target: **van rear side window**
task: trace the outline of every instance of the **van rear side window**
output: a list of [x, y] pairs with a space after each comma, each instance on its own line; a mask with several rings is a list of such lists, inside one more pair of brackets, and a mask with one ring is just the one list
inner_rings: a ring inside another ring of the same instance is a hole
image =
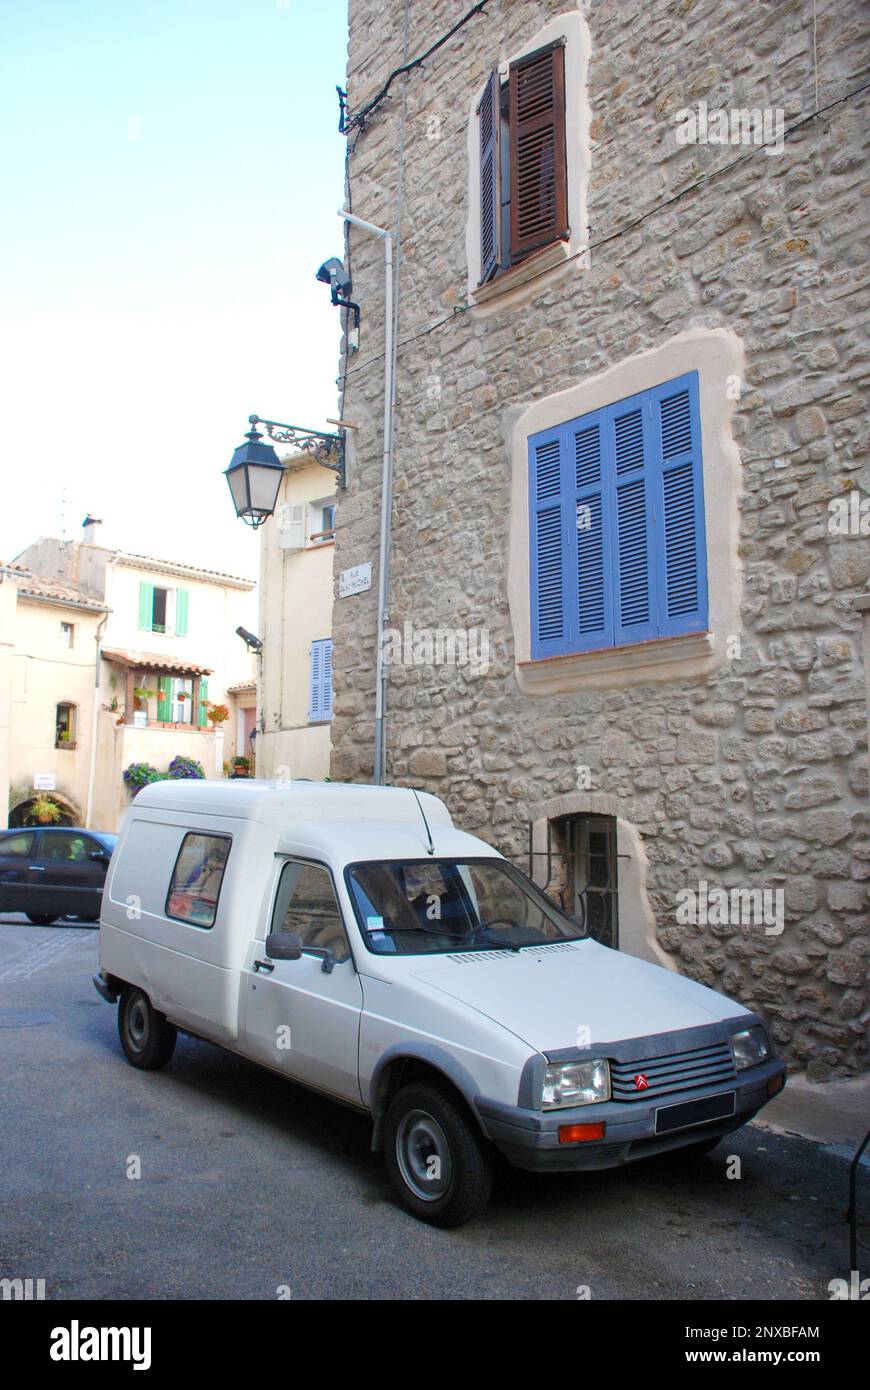
[[173, 871], [166, 902], [166, 916], [200, 927], [211, 928], [215, 920], [219, 896], [231, 844], [229, 837], [198, 833], [187, 833], [183, 839]]

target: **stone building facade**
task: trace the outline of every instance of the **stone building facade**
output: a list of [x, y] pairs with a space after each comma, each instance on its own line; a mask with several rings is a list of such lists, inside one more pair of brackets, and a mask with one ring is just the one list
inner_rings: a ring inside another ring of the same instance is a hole
[[[868, 1067], [870, 900], [866, 690], [857, 598], [870, 582], [870, 537], [832, 524], [832, 500], [870, 497], [866, 403], [867, 348], [866, 147], [869, 92], [857, 92], [868, 41], [858, 0], [814, 11], [810, 0], [745, 5], [732, 0], [600, 0], [575, 10], [560, 0], [493, 0], [354, 124], [397, 67], [427, 51], [471, 8], [447, 0], [350, 0], [347, 197], [355, 214], [398, 233], [397, 355], [390, 632], [486, 634], [486, 662], [439, 661], [426, 641], [387, 668], [387, 780], [421, 786], [445, 798], [456, 820], [526, 867], [571, 909], [593, 901], [615, 944], [736, 995], [768, 1016], [780, 1051], [813, 1080], [862, 1075]], [[699, 533], [710, 603], [693, 630], [548, 655], [535, 646], [529, 451], [562, 427], [691, 376], [696, 383], [704, 516]], [[553, 241], [480, 283], [484, 252], [480, 111], [493, 69], [507, 85], [511, 65], [556, 43], [563, 48], [567, 228]], [[382, 448], [384, 275], [382, 243], [352, 226], [345, 252], [363, 317], [359, 352], [343, 359], [343, 418], [353, 423], [347, 489], [338, 500], [335, 570], [377, 560]], [[377, 588], [335, 602], [333, 778], [372, 776]], [[735, 910], [732, 890], [769, 895], [770, 919]], [[741, 138], [740, 115], [756, 110], [764, 144]], [[731, 911], [710, 911], [713, 891], [725, 889]]]

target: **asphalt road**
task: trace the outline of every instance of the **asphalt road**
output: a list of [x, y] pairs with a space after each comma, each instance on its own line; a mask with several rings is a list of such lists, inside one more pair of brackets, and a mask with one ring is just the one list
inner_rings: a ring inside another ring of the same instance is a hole
[[[85, 926], [34, 927], [0, 917], [0, 1277], [44, 1279], [47, 1299], [275, 1299], [283, 1287], [295, 1299], [576, 1299], [584, 1287], [593, 1299], [829, 1299], [828, 1280], [848, 1276], [845, 1157], [821, 1146], [752, 1126], [727, 1139], [709, 1157], [689, 1163], [669, 1156], [602, 1173], [555, 1176], [502, 1172], [491, 1205], [475, 1223], [452, 1233], [429, 1229], [404, 1213], [393, 1198], [378, 1156], [369, 1153], [369, 1124], [355, 1115], [218, 1048], [183, 1038], [165, 1071], [145, 1074], [126, 1065], [117, 1040], [116, 1010], [99, 1000], [90, 980], [97, 967], [98, 932]], [[870, 1212], [870, 1169], [860, 1171], [860, 1210]], [[728, 1154], [741, 1159], [740, 1180], [725, 1176]]]

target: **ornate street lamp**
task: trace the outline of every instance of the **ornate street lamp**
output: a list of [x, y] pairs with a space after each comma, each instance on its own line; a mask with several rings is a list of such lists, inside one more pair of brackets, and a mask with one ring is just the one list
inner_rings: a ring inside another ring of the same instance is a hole
[[344, 486], [344, 432], [330, 434], [262, 419], [251, 414], [245, 443], [236, 448], [225, 472], [237, 516], [256, 529], [274, 512], [284, 468], [271, 444], [261, 442], [264, 437], [255, 426], [263, 424], [269, 437], [277, 442], [294, 444], [300, 451], [308, 452], [315, 461], [337, 473], [340, 486]]

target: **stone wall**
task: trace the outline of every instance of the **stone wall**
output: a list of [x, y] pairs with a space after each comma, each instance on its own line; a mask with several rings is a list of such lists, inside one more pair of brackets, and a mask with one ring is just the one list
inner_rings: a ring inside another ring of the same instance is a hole
[[[807, 0], [747, 5], [736, 0], [616, 0], [588, 5], [591, 265], [573, 264], [520, 305], [470, 310], [466, 291], [467, 127], [469, 107], [491, 67], [568, 6], [548, 0], [496, 0], [391, 96], [350, 140], [349, 193], [360, 217], [402, 229], [390, 626], [486, 628], [490, 641], [489, 670], [414, 664], [389, 668], [389, 777], [443, 795], [456, 819], [523, 864], [534, 807], [575, 789], [578, 763], [590, 766], [593, 791], [610, 796], [643, 837], [659, 941], [685, 972], [766, 1012], [782, 1052], [815, 1079], [856, 1074], [867, 1067], [870, 837], [868, 833], [866, 703], [859, 620], [850, 603], [870, 578], [868, 538], [830, 534], [827, 502], [851, 487], [870, 497], [866, 415], [867, 248], [859, 242], [868, 171], [861, 147], [869, 94], [843, 101], [789, 135], [780, 154], [746, 149], [676, 143], [674, 113], [683, 107], [780, 107], [787, 125], [814, 111], [812, 4]], [[510, 412], [695, 327], [731, 330], [741, 336], [747, 366], [732, 424], [742, 461], [741, 538], [743, 616], [731, 659], [706, 678], [547, 696], [522, 695], [517, 685], [506, 586], [512, 474], [504, 433]], [[338, 509], [336, 569], [377, 559], [383, 376], [382, 243], [352, 230], [348, 254], [363, 315], [361, 351], [349, 361], [344, 413], [355, 425], [349, 488]], [[373, 768], [375, 591], [336, 602], [333, 778], [366, 778]], [[428, 47], [465, 11], [452, 0], [350, 0], [350, 112], [372, 96], [392, 68]], [[677, 924], [676, 893], [702, 879], [725, 886], [785, 889], [785, 931]], [[845, 0], [817, 14], [818, 102], [824, 108], [858, 86], [866, 43], [858, 0]], [[698, 189], [662, 207], [700, 177]]]

